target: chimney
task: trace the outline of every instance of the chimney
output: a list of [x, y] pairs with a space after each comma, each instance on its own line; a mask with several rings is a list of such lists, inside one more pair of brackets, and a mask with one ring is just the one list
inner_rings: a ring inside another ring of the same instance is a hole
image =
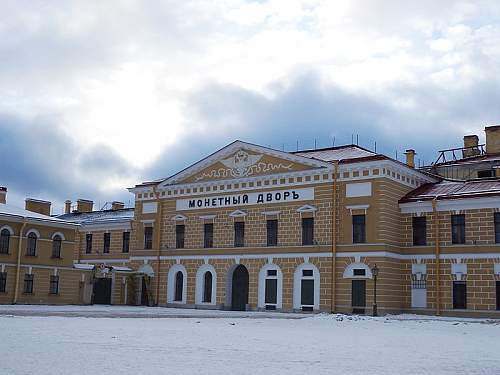
[[115, 201], [113, 201], [112, 204], [112, 210], [116, 210], [123, 209], [125, 205], [124, 204], [123, 202]]
[[92, 212], [93, 208], [93, 201], [89, 200], [82, 199], [78, 199], [77, 202], [77, 211], [80, 212]]
[[415, 168], [415, 150], [411, 149], [407, 149], [405, 153], [406, 157], [406, 163], [409, 167], [414, 168]]
[[464, 150], [462, 151], [463, 157], [464, 158], [475, 156], [480, 154], [480, 151], [478, 147], [479, 141], [479, 137], [476, 135], [467, 135], [463, 137], [464, 143]]
[[66, 200], [65, 203], [65, 214], [67, 214], [71, 213], [71, 207], [72, 201], [70, 200]]
[[34, 199], [28, 197], [25, 201], [25, 209], [29, 211], [34, 212], [48, 216], [50, 216], [51, 202], [47, 201]]
[[500, 153], [500, 125], [496, 125], [494, 126], [489, 126], [485, 127], [486, 139], [486, 153], [489, 154], [493, 154]]
[[6, 204], [6, 200], [7, 188], [5, 187], [1, 187], [0, 185], [0, 204]]

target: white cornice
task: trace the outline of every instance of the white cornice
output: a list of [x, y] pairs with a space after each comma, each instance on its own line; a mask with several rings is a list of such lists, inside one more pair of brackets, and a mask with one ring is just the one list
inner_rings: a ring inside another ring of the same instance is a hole
[[[492, 208], [496, 209], [500, 209], [500, 199], [497, 197], [483, 197], [479, 198], [467, 198], [439, 200], [436, 201], [436, 211], [452, 211], [474, 209]], [[402, 213], [423, 213], [432, 212], [432, 201], [427, 200], [425, 201], [408, 202], [399, 204]]]

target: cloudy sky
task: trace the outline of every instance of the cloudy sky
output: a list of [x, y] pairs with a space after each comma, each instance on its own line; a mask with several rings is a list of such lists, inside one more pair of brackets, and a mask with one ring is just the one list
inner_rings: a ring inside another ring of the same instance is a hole
[[0, 184], [9, 187], [8, 202], [22, 206], [25, 196], [53, 200], [55, 212], [61, 212], [64, 199], [89, 198], [101, 205], [117, 198], [128, 202], [132, 196], [124, 189], [141, 181], [166, 177], [237, 138], [285, 150], [315, 147], [350, 143], [353, 134], [359, 134], [359, 144], [372, 149], [376, 140], [378, 150], [392, 156], [414, 147], [422, 163], [434, 160], [437, 149], [461, 145], [463, 134], [476, 133], [482, 137], [484, 125], [500, 123], [500, 1], [473, 1], [421, 0], [416, 3], [396, 0], [346, 1], [306, 0], [136, 1], [130, 0], [34, 1], [3, 0], [0, 15]]

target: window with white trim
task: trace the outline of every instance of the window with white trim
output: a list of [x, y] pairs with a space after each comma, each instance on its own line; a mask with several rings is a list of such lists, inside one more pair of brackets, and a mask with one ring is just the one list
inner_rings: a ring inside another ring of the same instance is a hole
[[60, 235], [57, 234], [53, 236], [52, 243], [52, 258], [61, 258], [62, 238]]
[[264, 302], [266, 310], [276, 310], [278, 293], [278, 269], [268, 269], [266, 272], [265, 285]]
[[26, 255], [29, 256], [36, 256], [37, 240], [38, 238], [35, 232], [30, 232], [27, 237], [27, 242]]
[[33, 293], [34, 275], [32, 274], [25, 274], [24, 283], [24, 293], [27, 294], [31, 294]]
[[59, 294], [59, 276], [57, 275], [51, 275], [50, 278], [50, 284], [49, 293], [55, 295]]
[[1, 230], [0, 235], [0, 253], [3, 254], [7, 254], [9, 253], [10, 239], [11, 234], [9, 230], [5, 228]]

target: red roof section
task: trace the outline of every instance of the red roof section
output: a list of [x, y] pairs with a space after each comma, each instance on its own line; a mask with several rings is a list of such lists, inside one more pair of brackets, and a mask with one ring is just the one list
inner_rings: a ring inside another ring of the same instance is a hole
[[491, 196], [500, 195], [500, 179], [480, 179], [482, 180], [459, 181], [452, 181], [446, 180], [436, 183], [425, 184], [405, 195], [399, 202], [401, 203], [424, 200], [441, 199], [452, 199], [472, 197]]

